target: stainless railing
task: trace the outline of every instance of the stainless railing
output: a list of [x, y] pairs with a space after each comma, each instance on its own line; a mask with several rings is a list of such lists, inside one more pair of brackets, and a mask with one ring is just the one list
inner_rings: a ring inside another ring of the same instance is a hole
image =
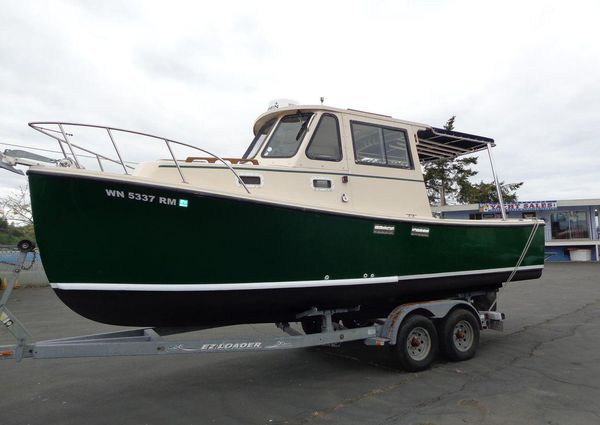
[[[172, 144], [178, 145], [199, 151], [212, 157], [225, 165], [235, 176], [240, 185], [250, 194], [250, 191], [232, 166], [224, 159], [202, 148], [163, 137], [141, 132], [106, 126], [77, 123], [61, 122], [32, 122], [28, 125], [35, 130], [44, 134], [56, 140], [64, 157], [68, 162], [72, 161], [77, 168], [83, 168], [79, 159], [81, 157], [92, 155], [97, 161], [101, 171], [104, 171], [103, 161], [107, 161], [121, 166], [125, 174], [130, 175], [129, 170], [135, 169], [130, 164], [135, 162], [125, 160], [118, 147], [117, 142], [113, 133], [125, 133], [149, 138], [164, 143], [177, 169], [183, 183], [189, 183], [186, 179], [183, 171], [173, 152]], [[65, 127], [79, 127], [100, 129], [106, 131], [108, 137], [116, 154], [116, 158], [111, 158], [83, 147], [72, 142], [70, 138], [74, 137], [75, 134], [65, 131]], [[80, 153], [78, 157], [77, 151], [85, 152], [87, 155]]]

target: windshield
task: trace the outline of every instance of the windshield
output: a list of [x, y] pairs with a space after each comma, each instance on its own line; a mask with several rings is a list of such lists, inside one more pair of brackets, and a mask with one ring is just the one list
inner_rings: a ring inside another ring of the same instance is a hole
[[294, 156], [297, 152], [306, 132], [310, 119], [314, 115], [311, 113], [301, 113], [283, 117], [280, 121], [269, 141], [268, 145], [262, 154], [263, 157], [276, 158], [288, 158]]
[[261, 129], [258, 132], [252, 141], [250, 145], [246, 151], [243, 156], [244, 159], [248, 158], [252, 158], [256, 155], [272, 128], [277, 118], [273, 118], [265, 123]]

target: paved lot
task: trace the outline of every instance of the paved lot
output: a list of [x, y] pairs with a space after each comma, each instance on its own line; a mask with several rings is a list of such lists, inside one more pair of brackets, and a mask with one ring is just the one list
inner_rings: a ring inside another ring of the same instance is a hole
[[[317, 348], [278, 352], [185, 356], [165, 358], [125, 358], [5, 361], [0, 363], [0, 424], [280, 424], [540, 424], [599, 424], [600, 418], [600, 264], [550, 264], [541, 280], [515, 283], [501, 291], [500, 307], [507, 315], [504, 333], [483, 332], [478, 356], [464, 363], [438, 363], [433, 369], [416, 374], [405, 373], [396, 367], [385, 349], [366, 348], [357, 342], [339, 349]], [[112, 330], [116, 328], [97, 324], [79, 317], [62, 305], [48, 288], [31, 288], [16, 291], [10, 305], [36, 338], [43, 339]], [[219, 335], [239, 335], [249, 332], [270, 334], [278, 331], [272, 325], [224, 327]], [[0, 330], [0, 343], [11, 342], [4, 330]], [[217, 335], [213, 329], [202, 335]]]

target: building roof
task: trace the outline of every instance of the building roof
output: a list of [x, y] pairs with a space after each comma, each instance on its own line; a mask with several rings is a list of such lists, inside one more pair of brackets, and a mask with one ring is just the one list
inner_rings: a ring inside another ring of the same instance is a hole
[[[442, 207], [438, 206], [431, 206], [433, 212], [449, 212], [472, 211], [479, 211], [479, 203], [475, 204], [469, 204], [451, 205], [447, 205]], [[600, 206], [600, 198], [591, 198], [589, 199], [558, 200], [556, 201], [559, 208], [560, 207], [589, 206]]]

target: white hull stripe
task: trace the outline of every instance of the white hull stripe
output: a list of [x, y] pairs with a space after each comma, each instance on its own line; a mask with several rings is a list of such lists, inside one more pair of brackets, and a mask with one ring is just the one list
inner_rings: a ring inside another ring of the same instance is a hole
[[[513, 271], [514, 267], [502, 268], [439, 273], [396, 276], [350, 279], [338, 279], [302, 281], [260, 282], [238, 283], [182, 284], [143, 284], [121, 283], [51, 283], [52, 288], [64, 290], [127, 291], [171, 291], [175, 292], [194, 291], [219, 291], [273, 289], [346, 286], [391, 283], [396, 283], [400, 281], [450, 277], [509, 272]], [[517, 268], [520, 271], [544, 269], [542, 264], [533, 266], [524, 266]]]

